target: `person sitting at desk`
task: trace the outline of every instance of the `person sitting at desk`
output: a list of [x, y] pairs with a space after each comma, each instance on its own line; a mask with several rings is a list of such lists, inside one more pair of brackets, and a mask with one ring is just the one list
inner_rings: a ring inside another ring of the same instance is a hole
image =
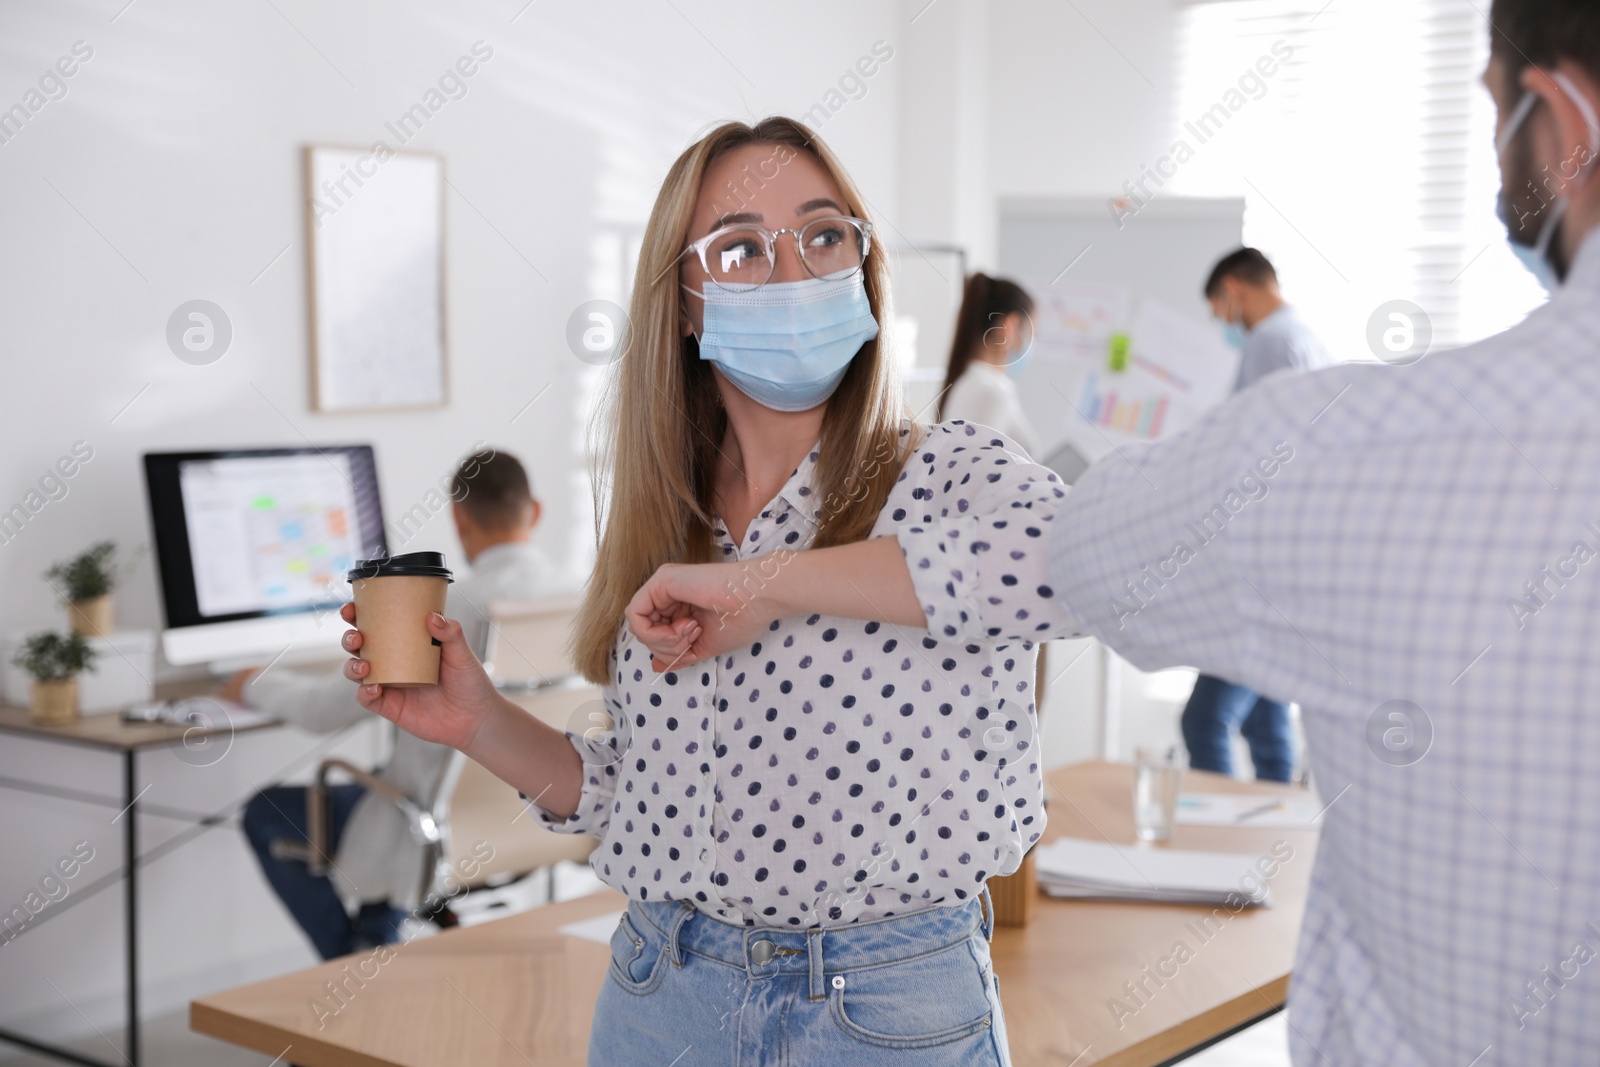
[[[398, 939], [408, 909], [417, 906], [422, 879], [423, 845], [412, 838], [402, 812], [360, 784], [335, 784], [327, 790], [329, 842], [334, 851], [329, 876], [311, 875], [304, 861], [274, 857], [271, 844], [278, 839], [308, 840], [306, 787], [274, 785], [255, 795], [244, 808], [242, 825], [268, 881], [325, 960]], [[541, 597], [561, 590], [545, 558], [530, 539], [542, 513], [521, 463], [508, 453], [487, 450], [466, 458], [451, 482], [452, 511], [457, 535], [473, 571], [450, 586], [446, 612], [459, 622], [476, 655], [483, 657], [488, 633], [488, 607], [490, 600]], [[253, 668], [234, 675], [221, 696], [268, 712], [296, 726], [321, 734], [337, 731], [368, 717], [339, 670], [297, 671], [281, 668], [269, 671]], [[376, 775], [414, 797], [432, 794], [451, 766], [451, 749], [394, 730], [392, 758]]]

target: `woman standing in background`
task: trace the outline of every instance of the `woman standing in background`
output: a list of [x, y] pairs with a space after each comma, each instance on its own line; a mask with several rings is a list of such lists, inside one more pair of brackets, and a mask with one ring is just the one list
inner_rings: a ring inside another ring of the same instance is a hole
[[998, 430], [1032, 456], [1039, 443], [1022, 408], [1014, 379], [1031, 354], [1033, 300], [1022, 287], [1011, 281], [975, 272], [966, 282], [938, 412], [939, 420], [957, 419]]

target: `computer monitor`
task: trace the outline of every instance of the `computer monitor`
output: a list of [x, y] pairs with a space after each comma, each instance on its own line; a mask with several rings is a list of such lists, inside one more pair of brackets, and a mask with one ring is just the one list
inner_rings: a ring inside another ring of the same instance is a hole
[[145, 454], [143, 459], [166, 622], [162, 650], [173, 664], [209, 663], [219, 671], [285, 656], [295, 659], [338, 655], [340, 637], [347, 628], [335, 609], [350, 596], [345, 574], [356, 560], [386, 553], [383, 518], [372, 447], [364, 445]]

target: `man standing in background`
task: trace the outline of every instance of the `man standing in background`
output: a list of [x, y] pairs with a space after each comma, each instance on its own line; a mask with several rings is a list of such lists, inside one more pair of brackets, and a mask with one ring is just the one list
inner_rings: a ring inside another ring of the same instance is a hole
[[[1234, 392], [1244, 390], [1262, 377], [1280, 370], [1309, 371], [1333, 363], [1326, 349], [1280, 293], [1275, 268], [1259, 250], [1245, 246], [1227, 255], [1216, 264], [1205, 283], [1205, 294], [1230, 343], [1242, 354]], [[1297, 761], [1288, 703], [1264, 697], [1248, 687], [1202, 673], [1197, 679], [1180, 721], [1192, 768], [1232, 775], [1233, 769], [1231, 734], [1236, 728], [1248, 743], [1257, 779], [1289, 781]]]
[[1209, 274], [1204, 291], [1215, 318], [1223, 323], [1226, 337], [1242, 354], [1234, 391], [1243, 390], [1274, 371], [1285, 369], [1303, 371], [1319, 369], [1334, 362], [1320, 341], [1282, 296], [1274, 266], [1258, 249], [1243, 247], [1222, 258]]

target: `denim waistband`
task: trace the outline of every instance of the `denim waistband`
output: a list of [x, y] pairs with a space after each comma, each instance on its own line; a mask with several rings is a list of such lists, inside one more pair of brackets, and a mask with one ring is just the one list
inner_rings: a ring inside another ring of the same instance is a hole
[[809, 973], [811, 1000], [826, 998], [824, 976], [930, 955], [963, 943], [979, 932], [987, 942], [993, 935], [993, 904], [986, 884], [979, 895], [957, 906], [937, 906], [912, 913], [860, 922], [840, 927], [804, 929], [731, 925], [701, 912], [687, 901], [629, 901], [628, 911], [639, 922], [647, 924], [665, 938], [665, 949], [673, 964], [681, 966], [686, 952], [746, 971], [752, 979], [788, 973]]

